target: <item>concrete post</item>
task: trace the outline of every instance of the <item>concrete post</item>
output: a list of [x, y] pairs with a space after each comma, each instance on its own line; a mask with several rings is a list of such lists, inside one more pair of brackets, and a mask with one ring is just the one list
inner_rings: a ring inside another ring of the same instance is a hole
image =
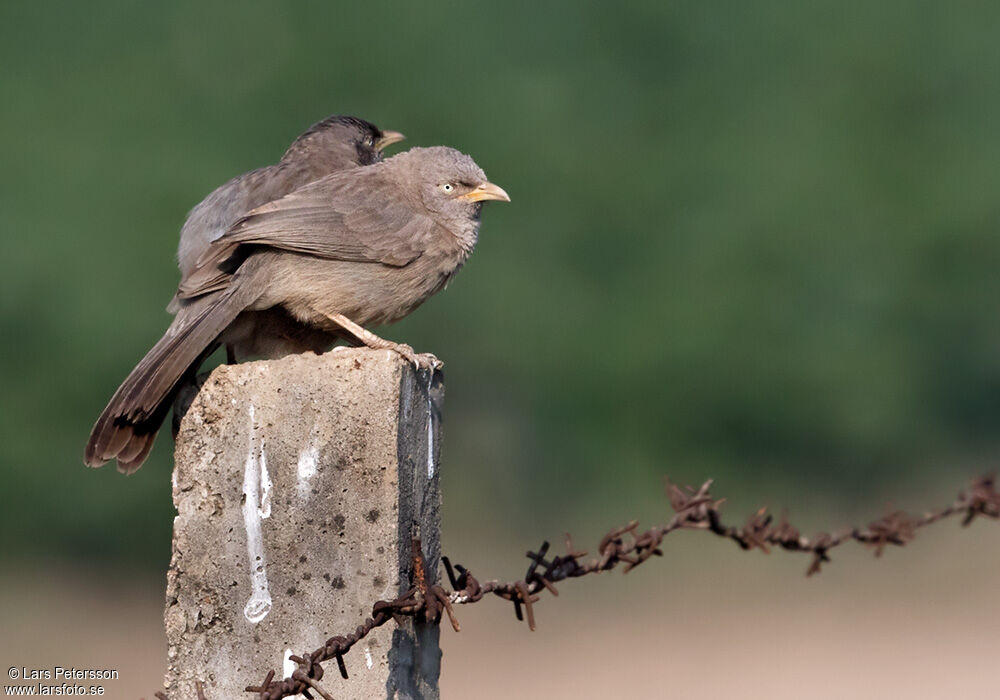
[[[350, 632], [368, 616], [375, 600], [395, 598], [409, 587], [411, 532], [418, 525], [430, 575], [436, 576], [440, 554], [439, 531], [438, 429], [443, 388], [438, 373], [432, 382], [388, 350], [340, 349], [321, 355], [292, 356], [276, 361], [221, 366], [212, 373], [182, 422], [176, 445], [173, 496], [177, 510], [165, 613], [169, 666], [165, 680], [169, 700], [197, 699], [196, 681], [202, 681], [208, 700], [252, 698], [243, 688], [260, 682], [268, 669], [275, 669], [279, 680], [294, 669], [287, 656], [311, 652], [333, 635]], [[440, 657], [437, 627], [408, 624], [398, 629], [393, 622], [375, 630], [345, 658], [351, 679], [341, 680], [335, 662], [328, 663], [323, 686], [337, 698], [437, 698]]]

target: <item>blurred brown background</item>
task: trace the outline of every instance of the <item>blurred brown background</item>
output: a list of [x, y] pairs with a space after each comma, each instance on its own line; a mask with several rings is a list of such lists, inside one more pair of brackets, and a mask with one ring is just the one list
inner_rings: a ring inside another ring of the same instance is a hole
[[[448, 363], [444, 463], [446, 551], [484, 576], [519, 576], [523, 550], [570, 529], [583, 543], [634, 517], [647, 524], [666, 518], [661, 479], [695, 483], [714, 476], [735, 521], [763, 504], [787, 508], [805, 532], [878, 517], [888, 503], [911, 511], [948, 502], [967, 478], [996, 464], [1000, 410], [1000, 242], [1000, 108], [999, 8], [978, 2], [787, 3], [461, 4], [266, 2], [141, 3], [0, 3], [0, 231], [0, 320], [6, 336], [0, 346], [0, 477], [7, 502], [0, 512], [0, 659], [12, 665], [118, 664], [124, 677], [111, 696], [148, 696], [160, 686], [164, 652], [159, 617], [170, 539], [170, 440], [162, 438], [147, 466], [131, 479], [80, 464], [86, 433], [113, 389], [167, 325], [164, 308], [176, 283], [175, 240], [186, 211], [226, 178], [274, 160], [299, 132], [330, 113], [353, 113], [410, 136], [406, 145], [448, 144], [469, 152], [513, 197], [512, 205], [487, 210], [478, 251], [451, 287], [384, 335], [436, 353]], [[866, 552], [843, 552], [819, 579], [802, 579], [805, 559], [740, 553], [725, 543], [685, 536], [669, 543], [666, 558], [631, 574], [567, 583], [563, 596], [540, 607], [540, 630], [530, 635], [499, 601], [460, 612], [465, 632], [445, 632], [444, 691], [448, 697], [593, 697], [614, 693], [644, 697], [932, 697], [980, 690], [997, 652], [997, 603], [989, 585], [999, 566], [997, 529], [984, 521], [963, 532], [949, 522], [875, 563]]]

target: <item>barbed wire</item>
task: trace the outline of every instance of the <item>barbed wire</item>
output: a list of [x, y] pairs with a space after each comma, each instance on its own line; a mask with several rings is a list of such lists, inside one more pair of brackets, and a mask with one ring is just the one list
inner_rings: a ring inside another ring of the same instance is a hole
[[[298, 665], [292, 675], [277, 682], [271, 669], [261, 683], [245, 687], [260, 700], [277, 700], [298, 695], [313, 699], [312, 692], [327, 700], [334, 697], [320, 685], [325, 673], [324, 663], [335, 659], [341, 678], [349, 678], [344, 656], [363, 638], [392, 619], [401, 625], [407, 617], [437, 625], [445, 615], [456, 632], [461, 630], [453, 606], [479, 602], [491, 594], [513, 603], [515, 617], [534, 631], [536, 623], [534, 606], [544, 591], [559, 596], [555, 584], [573, 578], [612, 570], [622, 565], [625, 574], [654, 556], [663, 556], [660, 546], [665, 536], [680, 530], [702, 531], [733, 541], [743, 550], [759, 549], [766, 553], [775, 547], [812, 556], [805, 576], [816, 575], [830, 560], [830, 550], [852, 541], [872, 548], [879, 558], [887, 546], [904, 546], [914, 539], [919, 529], [961, 514], [964, 527], [980, 516], [1000, 519], [1000, 498], [994, 474], [975, 478], [950, 505], [916, 516], [895, 510], [861, 528], [857, 527], [806, 537], [783, 515], [777, 522], [765, 507], [752, 514], [741, 527], [723, 523], [720, 510], [726, 499], [717, 499], [710, 494], [712, 479], [697, 488], [666, 483], [667, 496], [675, 514], [666, 523], [640, 532], [637, 520], [607, 532], [598, 543], [595, 556], [584, 562], [587, 552], [577, 550], [569, 533], [565, 537], [565, 554], [549, 556], [550, 543], [545, 540], [537, 550], [525, 553], [530, 562], [523, 578], [509, 582], [494, 580], [481, 582], [466, 568], [441, 557], [451, 590], [430, 581], [418, 538], [412, 539], [412, 587], [397, 599], [376, 601], [369, 617], [351, 633], [330, 637], [324, 645], [305, 655], [288, 657]], [[197, 686], [199, 700], [206, 700], [200, 681]], [[155, 697], [168, 700], [161, 691]]]
[[726, 499], [715, 499], [711, 494], [712, 479], [696, 489], [666, 482], [667, 495], [675, 515], [665, 524], [640, 532], [636, 521], [610, 531], [599, 541], [595, 558], [585, 562], [586, 552], [577, 550], [569, 533], [565, 538], [566, 554], [548, 557], [551, 544], [545, 540], [537, 550], [525, 553], [530, 562], [524, 577], [514, 582], [489, 581], [481, 583], [469, 570], [442, 557], [451, 590], [429, 581], [418, 538], [413, 538], [413, 586], [399, 598], [375, 602], [370, 616], [350, 634], [333, 636], [323, 646], [306, 655], [289, 657], [299, 665], [290, 677], [275, 682], [275, 671], [269, 671], [261, 684], [247, 686], [246, 691], [257, 694], [258, 700], [275, 700], [300, 694], [310, 699], [313, 691], [326, 700], [334, 698], [318, 684], [325, 677], [322, 663], [335, 659], [342, 679], [349, 678], [343, 655], [374, 629], [394, 619], [400, 625], [407, 616], [426, 623], [439, 623], [445, 614], [457, 633], [461, 628], [454, 611], [455, 605], [476, 603], [491, 594], [512, 602], [516, 619], [525, 620], [532, 631], [536, 625], [534, 607], [544, 590], [557, 597], [556, 582], [615, 569], [622, 564], [625, 574], [655, 556], [663, 556], [659, 546], [667, 535], [678, 530], [702, 530], [733, 541], [745, 550], [778, 548], [812, 555], [806, 576], [817, 574], [830, 560], [829, 551], [851, 540], [872, 548], [878, 558], [887, 546], [903, 546], [912, 541], [918, 529], [960, 514], [964, 527], [980, 516], [1000, 519], [1000, 498], [994, 474], [975, 478], [952, 504], [914, 517], [897, 509], [861, 528], [848, 528], [832, 533], [821, 532], [811, 538], [803, 536], [784, 515], [776, 522], [764, 507], [749, 517], [742, 526], [725, 525], [719, 511]]

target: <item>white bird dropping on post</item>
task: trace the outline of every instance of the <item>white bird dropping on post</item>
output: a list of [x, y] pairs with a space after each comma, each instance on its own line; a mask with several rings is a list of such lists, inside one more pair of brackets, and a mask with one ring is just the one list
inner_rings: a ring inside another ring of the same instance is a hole
[[243, 488], [244, 501], [242, 507], [247, 536], [247, 543], [252, 593], [244, 609], [244, 615], [249, 622], [256, 624], [263, 620], [272, 609], [272, 600], [269, 592], [263, 543], [261, 520], [270, 516], [270, 494], [271, 482], [267, 473], [263, 442], [258, 439], [254, 407], [252, 403], [249, 407], [250, 424], [250, 444], [245, 465]]
[[428, 372], [426, 406], [426, 415], [427, 471], [428, 478], [433, 478], [434, 474], [434, 420], [431, 394], [431, 390], [433, 382], [434, 372]]

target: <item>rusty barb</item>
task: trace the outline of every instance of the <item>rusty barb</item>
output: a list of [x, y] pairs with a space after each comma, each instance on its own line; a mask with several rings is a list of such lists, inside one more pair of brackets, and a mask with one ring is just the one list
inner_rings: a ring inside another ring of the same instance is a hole
[[[608, 571], [621, 565], [625, 574], [654, 556], [662, 556], [661, 543], [668, 534], [678, 530], [702, 530], [733, 541], [744, 550], [759, 549], [767, 554], [773, 547], [812, 555], [805, 575], [817, 574], [824, 563], [830, 562], [829, 551], [851, 540], [872, 548], [877, 557], [889, 546], [902, 546], [912, 541], [920, 528], [960, 514], [963, 527], [979, 516], [1000, 519], [1000, 499], [994, 475], [976, 478], [951, 505], [916, 517], [895, 511], [863, 527], [805, 537], [783, 515], [776, 523], [765, 507], [752, 514], [742, 526], [724, 525], [720, 511], [725, 499], [716, 499], [710, 494], [711, 480], [697, 489], [666, 483], [667, 496], [675, 514], [665, 524], [640, 532], [636, 521], [610, 531], [601, 539], [592, 558], [576, 548], [567, 533], [564, 554], [550, 554], [550, 542], [543, 542], [537, 550], [525, 553], [530, 562], [523, 578], [514, 582], [480, 581], [466, 568], [442, 557], [451, 591], [434, 582], [436, 573], [427, 571], [418, 538], [412, 540], [412, 588], [394, 600], [375, 602], [370, 616], [350, 634], [330, 637], [323, 646], [308, 654], [289, 657], [299, 665], [290, 677], [278, 681], [271, 670], [261, 683], [245, 688], [260, 700], [274, 700], [294, 696], [334, 698], [319, 685], [324, 678], [323, 663], [335, 659], [341, 678], [349, 677], [343, 656], [372, 630], [394, 619], [399, 625], [408, 617], [420, 623], [437, 624], [444, 613], [457, 633], [461, 628], [453, 610], [455, 605], [475, 603], [492, 594], [512, 603], [517, 620], [526, 620], [530, 630], [535, 630], [535, 606], [544, 591], [558, 596], [555, 584], [568, 579]], [[199, 698], [205, 697], [199, 686]]]

